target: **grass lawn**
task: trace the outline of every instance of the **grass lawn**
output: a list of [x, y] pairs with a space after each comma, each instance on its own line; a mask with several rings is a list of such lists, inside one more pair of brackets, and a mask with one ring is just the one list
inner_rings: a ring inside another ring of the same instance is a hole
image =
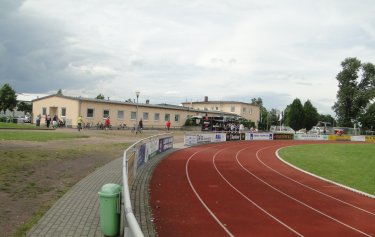
[[[112, 160], [110, 157], [121, 157], [122, 153], [129, 145], [128, 143], [111, 143], [104, 146], [98, 146], [98, 144], [88, 144], [76, 146], [74, 144], [67, 148], [55, 148], [46, 150], [25, 148], [8, 151], [0, 151], [0, 192], [19, 203], [13, 205], [25, 205], [25, 203], [38, 203], [37, 199], [44, 196], [44, 198], [49, 197], [42, 205], [38, 204], [37, 210], [32, 213], [30, 218], [23, 224], [16, 227], [17, 231], [11, 236], [16, 237], [25, 236], [28, 230], [30, 230], [59, 197], [61, 197], [64, 193], [84, 176], [89, 174], [97, 168]], [[43, 168], [52, 162], [57, 162], [62, 170], [53, 170], [47, 171]], [[74, 168], [69, 166], [85, 166], [85, 168]], [[82, 162], [90, 162], [90, 165], [83, 165]], [[81, 157], [90, 157], [82, 161]], [[104, 157], [101, 159], [94, 159], [94, 157]], [[40, 177], [36, 174], [42, 174]]]
[[40, 127], [36, 127], [35, 124], [25, 123], [10, 123], [0, 122], [0, 130], [1, 128], [6, 129], [48, 129], [45, 127], [46, 128]]
[[[26, 124], [12, 124], [0, 123], [0, 145], [2, 141], [5, 149], [0, 149], [0, 201], [6, 205], [11, 206], [14, 211], [4, 210], [0, 210], [0, 228], [6, 229], [8, 215], [11, 221], [15, 234], [6, 236], [25, 236], [27, 231], [36, 223], [56, 200], [78, 181], [96, 169], [114, 159], [121, 157], [125, 149], [129, 147], [130, 143], [119, 140], [117, 134], [112, 136], [102, 132], [85, 134], [79, 133], [75, 130], [69, 130], [62, 132], [58, 130], [46, 129], [37, 130], [23, 129], [26, 127], [36, 128], [34, 125]], [[23, 220], [23, 225], [18, 219], [18, 210], [26, 204], [36, 208], [28, 210], [22, 210], [23, 213], [27, 212], [28, 219]], [[85, 139], [75, 139], [78, 138], [88, 138], [92, 137], [93, 144]], [[59, 140], [59, 142], [48, 143], [48, 141]], [[46, 145], [48, 145], [48, 149], [41, 149]], [[36, 141], [26, 143], [22, 141]], [[7, 148], [7, 143], [12, 148]], [[42, 205], [40, 200], [43, 200]]]
[[314, 174], [356, 189], [370, 194], [375, 195], [375, 146], [372, 144], [318, 144], [297, 146], [284, 148], [279, 151], [279, 155], [286, 161]]
[[82, 138], [86, 138], [90, 136], [85, 135], [69, 133], [63, 133], [52, 130], [53, 131], [46, 131], [30, 130], [31, 131], [24, 130], [16, 130], [10, 131], [6, 130], [2, 130], [0, 133], [0, 141], [3, 140], [14, 140], [35, 141], [40, 141], [59, 140], [63, 139]]

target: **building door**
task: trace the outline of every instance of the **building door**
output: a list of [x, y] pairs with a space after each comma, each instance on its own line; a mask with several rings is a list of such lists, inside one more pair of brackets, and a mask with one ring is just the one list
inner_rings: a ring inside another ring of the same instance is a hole
[[54, 115], [58, 116], [58, 107], [50, 107], [49, 110], [49, 114], [52, 118]]

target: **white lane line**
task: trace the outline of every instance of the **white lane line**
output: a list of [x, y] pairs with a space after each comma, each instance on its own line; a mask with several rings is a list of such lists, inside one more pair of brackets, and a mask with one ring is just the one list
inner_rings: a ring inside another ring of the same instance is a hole
[[277, 222], [285, 227], [298, 236], [304, 237], [303, 236], [303, 235], [295, 230], [294, 229], [283, 222], [260, 206], [248, 197], [239, 190], [223, 176], [223, 175], [218, 169], [216, 165], [215, 160], [217, 156], [220, 152], [224, 150], [225, 149], [221, 149], [214, 154], [213, 160], [213, 164], [215, 168], [218, 173], [227, 184], [231, 187], [244, 198], [251, 203], [260, 210], [266, 214]]
[[[239, 153], [249, 148], [245, 148], [237, 152], [236, 157], [236, 159], [239, 165], [248, 173], [263, 183], [276, 191], [293, 200], [310, 209], [334, 221], [342, 225], [359, 233], [365, 236], [371, 237], [371, 235], [365, 233], [339, 220], [324, 213], [293, 197], [287, 194], [273, 186], [257, 176], [247, 169], [239, 162], [238, 157]], [[265, 148], [261, 148], [263, 149], [259, 149], [256, 153], [256, 157], [259, 158], [258, 153]]]
[[[359, 210], [369, 214], [371, 215], [375, 215], [375, 213], [372, 212], [359, 207], [352, 204], [348, 203], [343, 200], [337, 198], [318, 190], [311, 187], [289, 177], [283, 174], [264, 163], [258, 156], [257, 158], [259, 162], [260, 162], [269, 169], [283, 177], [300, 185], [306, 188], [316, 192], [320, 194], [333, 199], [344, 204]], [[276, 152], [276, 156], [282, 161], [285, 163], [278, 155], [277, 153], [279, 150], [279, 148]], [[331, 187], [341, 187], [335, 184], [335, 185]], [[266, 147], [265, 149], [272, 148], [270, 147]], [[328, 180], [329, 183], [333, 182]], [[314, 175], [312, 176], [316, 177], [318, 176]], [[327, 181], [325, 178], [324, 181]], [[286, 164], [290, 165], [289, 163]], [[291, 167], [295, 168], [294, 166]], [[310, 173], [307, 174], [311, 175]], [[319, 177], [320, 179], [322, 178], [320, 177]]]
[[200, 150], [202, 151], [198, 151], [191, 155], [187, 161], [185, 168], [186, 172], [186, 175], [191, 188], [198, 199], [204, 207], [214, 219], [222, 228], [228, 235], [229, 236], [234, 237], [234, 236], [226, 227], [216, 216], [206, 204], [200, 196], [194, 187], [194, 186], [191, 181], [188, 168], [190, 160], [198, 153], [205, 150]]

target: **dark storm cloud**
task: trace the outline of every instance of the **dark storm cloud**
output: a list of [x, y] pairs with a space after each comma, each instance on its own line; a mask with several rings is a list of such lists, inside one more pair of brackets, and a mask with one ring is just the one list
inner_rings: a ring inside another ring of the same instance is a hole
[[[9, 83], [17, 92], [42, 93], [50, 91], [56, 91], [60, 88], [70, 88], [81, 87], [87, 83], [82, 82], [82, 79], [88, 79], [81, 75], [79, 80], [69, 67], [76, 61], [81, 61], [80, 50], [74, 50], [74, 44], [70, 43], [66, 39], [72, 36], [62, 23], [58, 21], [24, 14], [20, 10], [23, 1], [6, 1], [1, 4], [0, 37], [0, 84]], [[93, 77], [93, 83], [97, 78]]]
[[3, 33], [0, 37], [1, 51], [1, 56], [3, 60], [1, 67], [1, 81], [10, 83], [17, 91], [22, 92], [26, 91], [33, 92], [39, 92], [49, 90], [53, 84], [49, 82], [49, 72], [52, 70], [58, 70], [64, 67], [64, 60], [60, 48], [63, 43], [60, 39], [60, 33], [55, 31], [52, 25], [47, 25], [37, 19], [22, 16], [16, 10], [12, 14], [8, 14], [8, 17], [2, 20], [0, 24], [0, 28]]

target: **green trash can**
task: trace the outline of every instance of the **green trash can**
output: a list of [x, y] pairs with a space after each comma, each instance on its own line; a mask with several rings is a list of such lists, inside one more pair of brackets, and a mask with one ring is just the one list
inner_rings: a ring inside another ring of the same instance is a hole
[[120, 185], [111, 183], [102, 186], [100, 192], [98, 192], [99, 196], [99, 205], [100, 225], [103, 235], [108, 236], [116, 236], [119, 234], [120, 226], [121, 201], [121, 193], [122, 189]]

